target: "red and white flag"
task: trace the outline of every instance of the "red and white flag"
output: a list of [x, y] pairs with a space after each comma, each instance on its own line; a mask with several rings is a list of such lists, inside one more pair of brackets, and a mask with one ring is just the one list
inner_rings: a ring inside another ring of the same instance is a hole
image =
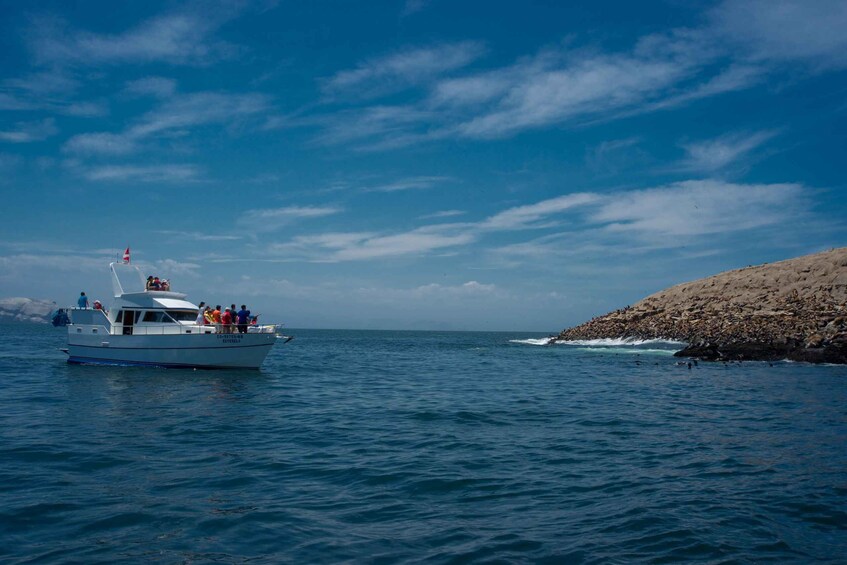
[[123, 255], [123, 263], [128, 264], [130, 263], [130, 249], [131, 248], [127, 247]]

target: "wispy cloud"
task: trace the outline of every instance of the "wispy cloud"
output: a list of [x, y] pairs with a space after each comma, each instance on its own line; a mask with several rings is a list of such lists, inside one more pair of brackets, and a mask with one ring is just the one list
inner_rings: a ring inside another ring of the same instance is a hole
[[67, 152], [85, 155], [125, 155], [133, 152], [137, 150], [138, 145], [136, 141], [132, 136], [121, 134], [116, 134], [104, 132], [88, 133], [75, 135], [65, 142], [62, 149]]
[[70, 63], [82, 66], [105, 64], [145, 63], [162, 62], [177, 65], [207, 65], [216, 61], [234, 56], [239, 50], [234, 45], [215, 39], [212, 34], [231, 14], [221, 7], [201, 13], [179, 12], [154, 17], [120, 33], [103, 34], [73, 29], [68, 23], [56, 17], [42, 16], [35, 18], [28, 34], [30, 47], [37, 61], [42, 64], [61, 64]]
[[628, 49], [620, 50], [548, 48], [498, 68], [471, 71], [468, 66], [484, 52], [477, 43], [448, 44], [411, 49], [364, 62], [354, 69], [340, 72], [324, 84], [325, 93], [339, 94], [334, 101], [343, 103], [351, 97], [375, 98], [412, 86], [421, 87], [419, 96], [407, 95], [401, 105], [381, 104], [327, 110], [314, 122], [325, 127], [317, 141], [329, 144], [348, 144], [358, 149], [383, 150], [449, 138], [491, 139], [509, 137], [528, 130], [557, 126], [576, 127], [678, 107], [695, 101], [750, 88], [792, 62], [818, 72], [847, 67], [847, 9], [841, 1], [802, 2], [798, 0], [726, 0], [710, 11], [702, 27], [689, 29], [680, 28], [641, 37]]
[[737, 184], [714, 180], [680, 182], [664, 187], [618, 194], [610, 198], [589, 218], [592, 222], [604, 224], [607, 231], [671, 238], [743, 231], [787, 221], [790, 217], [798, 215], [805, 207], [803, 203], [804, 188], [798, 184]]
[[380, 87], [380, 77], [390, 77], [388, 84], [408, 86], [407, 75], [428, 89], [426, 95], [414, 102], [401, 106], [377, 105], [330, 114], [326, 119], [326, 132], [320, 140], [330, 143], [355, 143], [372, 148], [382, 149], [449, 137], [486, 139], [510, 136], [522, 131], [563, 123], [580, 124], [626, 112], [655, 111], [663, 103], [681, 104], [685, 95], [691, 98], [712, 95], [718, 90], [742, 85], [739, 81], [724, 81], [719, 85], [710, 84], [722, 73], [712, 70], [712, 66], [722, 55], [704, 39], [704, 34], [684, 30], [644, 37], [629, 51], [603, 53], [596, 50], [545, 49], [531, 57], [525, 57], [506, 67], [468, 73], [464, 68], [480, 48], [475, 46], [458, 50], [464, 57], [443, 57], [433, 49], [417, 50], [411, 60], [431, 61], [432, 69], [453, 70], [452, 76], [442, 76], [442, 72], [399, 71], [416, 67], [403, 58], [387, 57], [339, 74], [329, 83], [331, 90], [358, 89], [375, 97], [391, 90]]
[[467, 212], [459, 210], [445, 210], [443, 211], [436, 212], [429, 214], [419, 216], [420, 219], [436, 219], [454, 217], [463, 215]]
[[366, 187], [362, 189], [365, 192], [394, 192], [412, 190], [429, 189], [436, 185], [452, 180], [450, 177], [440, 176], [420, 176], [402, 179], [389, 183]]
[[324, 217], [340, 213], [344, 210], [338, 207], [328, 206], [291, 206], [286, 207], [267, 209], [253, 209], [245, 211], [239, 219], [239, 225], [248, 226], [254, 231], [263, 232], [274, 231], [297, 220]]
[[49, 71], [31, 73], [17, 78], [4, 79], [0, 85], [0, 110], [13, 111], [45, 111], [56, 114], [81, 117], [89, 117], [102, 116], [108, 114], [108, 104], [102, 100], [77, 100], [75, 97], [82, 83], [63, 69], [53, 69]]
[[192, 181], [198, 178], [200, 171], [195, 165], [185, 164], [169, 164], [165, 165], [118, 165], [96, 166], [85, 170], [83, 174], [87, 179], [95, 181], [130, 182], [179, 182]]
[[136, 150], [141, 142], [154, 137], [166, 137], [173, 132], [209, 125], [224, 125], [232, 127], [267, 110], [269, 106], [269, 100], [267, 96], [255, 93], [235, 94], [212, 92], [196, 92], [198, 93], [176, 94], [165, 100], [156, 108], [146, 113], [121, 133], [95, 132], [80, 134], [69, 139], [63, 146], [64, 151], [87, 154], [125, 154]]
[[416, 13], [424, 9], [428, 5], [430, 0], [406, 0], [401, 16], [406, 17]]
[[435, 251], [466, 244], [475, 240], [475, 234], [461, 230], [455, 230], [451, 233], [438, 227], [427, 226], [406, 232], [391, 234], [380, 234], [368, 232], [349, 232], [331, 233], [308, 236], [298, 236], [288, 243], [272, 245], [268, 252], [313, 261], [332, 262], [365, 260], [392, 257], [424, 255]]
[[524, 229], [544, 226], [537, 226], [536, 223], [553, 215], [575, 208], [596, 203], [600, 197], [591, 193], [575, 193], [546, 200], [533, 204], [515, 207], [504, 211], [488, 218], [478, 225], [479, 229], [488, 230], [507, 230]]
[[730, 133], [715, 139], [682, 144], [688, 156], [680, 163], [678, 168], [682, 170], [711, 173], [725, 168], [731, 165], [737, 165], [740, 159], [747, 156], [754, 150], [775, 136], [777, 131], [762, 131], [751, 133]]
[[153, 96], [159, 98], [168, 98], [176, 92], [177, 84], [175, 80], [169, 78], [158, 76], [149, 76], [127, 82], [124, 89], [127, 94], [134, 96]]
[[13, 129], [0, 131], [0, 141], [4, 141], [14, 143], [28, 143], [43, 140], [58, 133], [58, 129], [53, 118], [47, 118], [39, 121], [29, 122], [19, 122], [14, 125]]
[[326, 81], [324, 85], [324, 92], [329, 95], [350, 95], [367, 98], [381, 95], [419, 84], [425, 83], [440, 75], [466, 66], [484, 54], [484, 46], [477, 42], [466, 41], [458, 43], [451, 43], [428, 47], [408, 49], [386, 56], [362, 62], [354, 69], [341, 71]]
[[158, 230], [157, 233], [177, 238], [181, 240], [202, 241], [235, 241], [243, 239], [243, 237], [238, 235], [216, 234], [212, 234], [193, 231], [161, 230]]
[[575, 193], [510, 208], [476, 222], [432, 224], [397, 233], [359, 232], [336, 232], [296, 237], [288, 242], [272, 244], [266, 251], [270, 256], [309, 261], [357, 261], [464, 251], [490, 234], [509, 231], [546, 230], [547, 234], [524, 243], [518, 243], [500, 248], [499, 252], [517, 259], [540, 256], [565, 240], [567, 251], [559, 250], [554, 254], [602, 254], [604, 250], [619, 249], [634, 252], [688, 245], [705, 237], [747, 231], [783, 224], [807, 209], [806, 197], [807, 189], [797, 184], [737, 184], [714, 180], [698, 180], [681, 182], [649, 189], [606, 194], [592, 193]]
[[847, 34], [843, 33], [847, 25], [847, 6], [842, 0], [816, 0], [812, 2], [801, 0], [725, 0], [710, 12], [714, 28], [723, 38], [744, 49], [749, 57], [758, 61], [775, 62], [786, 61], [802, 63], [814, 70], [840, 69], [847, 66]]

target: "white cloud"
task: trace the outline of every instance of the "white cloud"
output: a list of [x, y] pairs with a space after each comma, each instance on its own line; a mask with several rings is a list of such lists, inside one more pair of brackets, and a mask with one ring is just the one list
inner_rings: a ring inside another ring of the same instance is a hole
[[125, 92], [131, 95], [138, 96], [145, 96], [149, 95], [159, 98], [166, 98], [174, 94], [176, 91], [177, 84], [175, 80], [169, 78], [158, 76], [150, 76], [139, 79], [126, 82]]
[[450, 177], [438, 176], [417, 176], [398, 180], [393, 182], [364, 188], [363, 192], [394, 192], [410, 190], [428, 189], [440, 183], [451, 180]]
[[434, 251], [466, 244], [476, 239], [475, 235], [467, 231], [452, 229], [448, 226], [427, 226], [410, 231], [393, 234], [381, 234], [370, 232], [336, 232], [296, 237], [291, 242], [269, 246], [269, 253], [314, 261], [353, 261], [426, 254]]
[[[512, 136], [524, 131], [557, 126], [574, 127], [672, 108], [722, 94], [748, 89], [794, 61], [816, 71], [847, 68], [847, 5], [841, 0], [806, 2], [798, 0], [726, 0], [710, 12], [705, 25], [695, 29], [679, 28], [642, 37], [629, 50], [605, 51], [598, 49], [546, 49], [506, 66], [474, 72], [465, 67], [483, 52], [478, 44], [452, 44], [438, 48], [420, 48], [368, 61], [355, 69], [339, 73], [325, 84], [327, 91], [377, 97], [415, 84], [426, 88], [426, 94], [397, 106], [383, 104], [329, 111], [317, 122], [326, 128], [317, 141], [330, 144], [353, 144], [356, 149], [383, 150], [448, 138], [490, 139]], [[454, 49], [455, 56], [446, 56], [440, 49]]]
[[847, 63], [847, 4], [843, 0], [726, 0], [714, 9], [711, 14], [716, 31], [734, 44], [742, 46], [753, 59], [764, 61], [793, 61], [805, 63], [817, 70], [844, 68]]
[[99, 181], [132, 182], [175, 182], [196, 180], [200, 171], [196, 166], [188, 164], [170, 164], [168, 165], [112, 165], [93, 167], [84, 171], [84, 176], [90, 180]]
[[180, 231], [174, 230], [158, 230], [157, 233], [182, 240], [203, 241], [234, 241], [243, 239], [243, 236], [220, 234], [210, 234], [199, 232]]
[[86, 65], [163, 62], [178, 65], [207, 65], [215, 61], [233, 56], [238, 51], [233, 45], [213, 39], [212, 34], [226, 18], [222, 10], [210, 10], [202, 14], [194, 14], [186, 12], [163, 15], [146, 20], [135, 27], [116, 34], [101, 34], [71, 29], [66, 22], [56, 18], [42, 17], [36, 18], [29, 34], [30, 45], [37, 60], [43, 64], [70, 63]]
[[403, 11], [401, 15], [405, 17], [409, 16], [422, 10], [426, 7], [430, 0], [406, 0]]
[[251, 230], [264, 232], [276, 230], [292, 222], [300, 219], [317, 218], [337, 214], [344, 210], [340, 208], [329, 206], [291, 206], [271, 209], [255, 209], [244, 211], [239, 220], [239, 224], [243, 226], [249, 226]]
[[231, 123], [236, 120], [266, 111], [269, 106], [268, 98], [264, 95], [254, 93], [234, 94], [211, 92], [199, 92], [176, 96], [167, 100], [158, 108], [144, 115], [138, 123], [127, 131], [128, 135], [137, 138], [143, 137], [173, 129], [193, 127], [209, 124]]
[[[658, 248], [674, 248], [702, 241], [704, 237], [756, 230], [785, 224], [802, 215], [807, 206], [804, 186], [796, 184], [735, 184], [714, 180], [692, 180], [654, 188], [608, 194], [576, 193], [508, 209], [478, 222], [427, 225], [398, 233], [337, 232], [295, 237], [290, 242], [274, 244], [267, 249], [268, 255], [277, 259], [317, 261], [356, 261], [460, 251], [481, 240], [485, 235], [497, 232], [559, 228], [564, 225], [568, 231], [548, 234], [530, 241], [501, 247], [499, 253], [521, 260], [528, 258], [543, 259], [545, 255], [597, 256], [612, 250], [622, 253], [633, 253]], [[560, 217], [567, 213], [567, 224]]]
[[499, 137], [525, 129], [543, 126], [579, 117], [584, 118], [651, 100], [692, 72], [687, 61], [641, 59], [627, 56], [600, 56], [589, 58], [557, 68], [535, 68], [533, 73], [515, 73], [516, 79], [488, 112], [459, 124], [456, 130], [464, 137]]
[[26, 92], [30, 95], [47, 95], [66, 94], [76, 91], [80, 86], [80, 81], [64, 72], [60, 70], [55, 69], [50, 71], [31, 73], [23, 77], [7, 79], [3, 81], [3, 85], [9, 88]]
[[63, 151], [80, 154], [122, 155], [131, 153], [137, 150], [137, 142], [131, 137], [126, 135], [103, 132], [91, 133], [81, 134], [71, 137], [63, 146]]
[[324, 91], [328, 94], [342, 94], [366, 97], [376, 96], [426, 82], [441, 74], [467, 66], [483, 54], [484, 48], [480, 43], [468, 41], [406, 50], [386, 56], [369, 60], [361, 63], [354, 69], [339, 72], [324, 83]]
[[659, 237], [668, 238], [726, 233], [750, 230], [787, 221], [801, 213], [805, 206], [803, 202], [803, 186], [796, 184], [735, 184], [714, 180], [676, 182], [669, 186], [623, 193], [612, 196], [588, 219], [595, 223], [605, 224], [606, 231], [635, 234], [647, 237]]
[[10, 130], [0, 131], [0, 141], [4, 141], [14, 143], [28, 143], [43, 140], [58, 133], [58, 129], [53, 118], [47, 118], [42, 120], [33, 122], [19, 122], [15, 124], [14, 128]]
[[429, 214], [419, 216], [420, 219], [435, 219], [453, 217], [463, 215], [467, 212], [459, 210], [445, 210], [443, 211], [436, 212]]
[[137, 150], [141, 142], [152, 137], [164, 137], [187, 129], [210, 125], [222, 125], [233, 126], [267, 110], [269, 103], [267, 96], [253, 93], [233, 94], [213, 92], [199, 92], [186, 94], [175, 94], [165, 100], [156, 108], [146, 113], [133, 125], [118, 133], [104, 132], [93, 132], [80, 134], [71, 138], [63, 147], [64, 151], [86, 154], [126, 154]]
[[688, 156], [679, 164], [682, 170], [705, 172], [714, 172], [734, 164], [777, 134], [775, 131], [763, 131], [752, 133], [731, 133], [712, 140], [689, 143], [682, 145]]
[[479, 229], [488, 230], [506, 230], [533, 228], [535, 223], [551, 215], [557, 214], [571, 209], [598, 202], [599, 196], [591, 193], [575, 193], [546, 200], [533, 204], [511, 208], [490, 217], [478, 225]]
[[432, 227], [425, 227], [403, 233], [373, 237], [336, 251], [331, 255], [330, 259], [341, 261], [374, 259], [376, 258], [426, 254], [433, 251], [467, 244], [477, 239], [474, 235], [468, 232], [447, 233], [438, 231]]
[[[474, 73], [457, 66], [450, 76], [425, 72], [413, 74], [417, 83], [427, 86], [428, 94], [419, 100], [399, 106], [376, 105], [328, 114], [323, 117], [325, 132], [318, 141], [333, 144], [354, 142], [361, 148], [385, 149], [451, 137], [486, 139], [510, 136], [522, 131], [560, 124], [577, 125], [624, 115], [652, 111], [738, 88], [746, 88], [758, 75], [749, 67], [721, 67], [714, 64], [726, 59], [726, 54], [710, 42], [707, 33], [685, 30], [675, 30], [641, 38], [630, 51], [602, 53], [595, 50], [542, 50], [534, 56], [521, 58], [509, 66]], [[380, 76], [397, 77], [389, 69], [406, 67], [390, 57], [338, 75], [332, 84], [358, 86], [373, 95], [385, 93], [385, 89], [367, 87]], [[395, 79], [406, 86], [410, 83]]]
[[150, 269], [146, 269], [147, 272], [155, 272], [159, 276], [169, 277], [175, 275], [189, 276], [196, 277], [202, 267], [200, 264], [170, 259], [162, 259], [152, 263]]

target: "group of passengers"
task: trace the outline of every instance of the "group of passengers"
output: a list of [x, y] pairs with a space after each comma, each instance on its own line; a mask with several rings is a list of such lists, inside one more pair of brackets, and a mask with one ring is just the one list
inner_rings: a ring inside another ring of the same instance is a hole
[[148, 276], [146, 283], [146, 290], [161, 291], [170, 291], [170, 286], [169, 281], [165, 279], [160, 280], [158, 276]]
[[[78, 300], [78, 308], [83, 309], [89, 308], [89, 300], [84, 291], [82, 291]], [[94, 300], [92, 308], [96, 310], [101, 310], [106, 311], [103, 307], [102, 303], [98, 300]]]
[[220, 333], [247, 333], [248, 326], [257, 324], [258, 315], [252, 316], [246, 305], [241, 305], [241, 309], [237, 311], [235, 303], [222, 311], [220, 305], [215, 306], [214, 309], [203, 302], [199, 303], [199, 310], [196, 322], [197, 325], [215, 325], [220, 328]]

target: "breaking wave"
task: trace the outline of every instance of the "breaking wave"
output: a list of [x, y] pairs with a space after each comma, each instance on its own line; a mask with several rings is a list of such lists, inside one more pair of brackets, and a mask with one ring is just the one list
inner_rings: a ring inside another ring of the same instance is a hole
[[603, 339], [583, 340], [558, 341], [554, 344], [561, 345], [567, 345], [587, 347], [621, 347], [632, 346], [655, 345], [680, 346], [684, 347], [687, 343], [679, 341], [667, 339], [649, 339], [627, 338], [601, 338]]
[[553, 341], [553, 337], [543, 338], [511, 339], [509, 343], [537, 346], [544, 346], [553, 345], [570, 346], [583, 351], [622, 353], [672, 353], [686, 346], [685, 342], [667, 339], [610, 338], [587, 340]]
[[509, 340], [510, 343], [514, 343], [521, 344], [539, 346], [544, 346], [549, 345], [552, 338], [549, 337], [545, 338], [541, 338], [519, 339], [515, 339]]

